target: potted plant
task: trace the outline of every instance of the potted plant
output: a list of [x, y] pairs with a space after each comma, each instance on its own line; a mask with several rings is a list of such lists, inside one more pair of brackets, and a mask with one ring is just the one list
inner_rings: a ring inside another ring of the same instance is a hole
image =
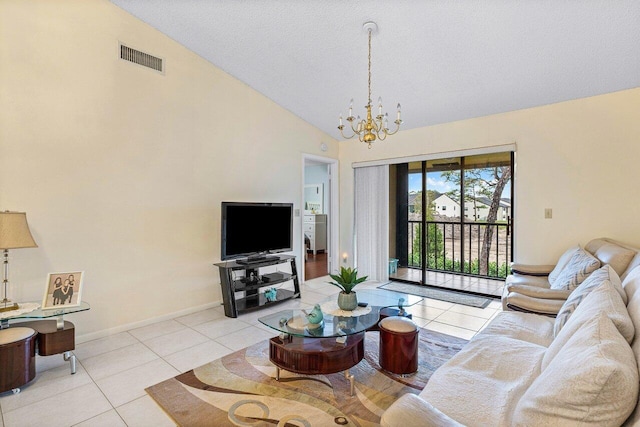
[[368, 276], [358, 278], [357, 269], [341, 267], [339, 275], [329, 275], [335, 281], [329, 283], [341, 289], [341, 291], [338, 296], [338, 305], [342, 310], [351, 311], [357, 307], [357, 296], [353, 288], [357, 285], [367, 280]]

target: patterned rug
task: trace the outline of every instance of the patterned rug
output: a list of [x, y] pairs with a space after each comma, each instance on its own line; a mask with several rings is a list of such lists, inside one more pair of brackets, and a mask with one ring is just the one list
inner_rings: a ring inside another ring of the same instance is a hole
[[398, 398], [405, 393], [419, 393], [426, 384], [433, 371], [459, 351], [468, 341], [420, 328], [419, 361], [419, 372], [406, 378], [381, 371], [378, 363], [378, 332], [367, 332], [365, 339], [365, 358], [349, 371], [355, 376], [355, 395], [350, 397], [349, 382], [342, 373], [326, 375], [304, 376], [282, 371], [280, 381], [275, 381], [275, 368], [269, 361], [268, 341], [261, 342], [160, 383], [146, 389], [149, 394], [178, 425], [187, 427], [196, 426], [323, 426], [378, 426], [381, 414]]
[[484, 308], [489, 305], [492, 299], [467, 294], [460, 292], [443, 290], [423, 285], [412, 284], [396, 282], [389, 282], [378, 287], [383, 289], [415, 295], [468, 306], [480, 308]]

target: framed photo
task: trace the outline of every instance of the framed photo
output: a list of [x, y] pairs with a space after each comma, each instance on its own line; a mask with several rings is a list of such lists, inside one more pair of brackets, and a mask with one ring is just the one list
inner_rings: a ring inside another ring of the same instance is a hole
[[48, 276], [45, 292], [42, 304], [42, 309], [61, 309], [69, 307], [79, 306], [81, 302], [82, 284], [84, 272], [79, 271], [74, 272], [50, 273]]

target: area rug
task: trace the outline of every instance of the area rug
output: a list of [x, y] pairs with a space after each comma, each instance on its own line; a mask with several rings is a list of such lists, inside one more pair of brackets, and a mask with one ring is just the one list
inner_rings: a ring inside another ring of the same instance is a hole
[[488, 306], [492, 300], [492, 299], [475, 296], [458, 292], [438, 289], [423, 285], [395, 282], [389, 282], [378, 287], [383, 289], [415, 295], [433, 299], [480, 308], [484, 308]]
[[145, 390], [178, 425], [187, 427], [212, 426], [362, 426], [377, 426], [384, 411], [397, 399], [405, 393], [418, 393], [423, 389], [434, 370], [459, 351], [468, 341], [420, 328], [419, 339], [419, 371], [407, 378], [382, 371], [378, 363], [378, 332], [367, 332], [365, 338], [365, 358], [349, 371], [355, 376], [355, 394], [351, 397], [349, 383], [343, 373], [326, 375], [304, 376], [282, 371], [280, 381], [275, 381], [275, 368], [269, 360], [268, 341], [264, 341], [150, 387]]

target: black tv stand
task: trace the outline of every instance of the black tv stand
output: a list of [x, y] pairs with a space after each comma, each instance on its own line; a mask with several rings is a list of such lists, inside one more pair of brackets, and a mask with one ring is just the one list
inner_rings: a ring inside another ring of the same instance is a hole
[[[224, 310], [227, 317], [235, 318], [240, 313], [251, 311], [273, 304], [293, 298], [300, 298], [300, 291], [296, 265], [296, 257], [291, 255], [283, 255], [281, 256], [268, 256], [256, 261], [248, 263], [244, 260], [239, 260], [217, 263], [215, 264], [219, 269]], [[293, 290], [277, 287], [276, 300], [270, 301], [258, 290], [263, 287], [274, 287], [289, 281], [293, 281]], [[291, 273], [283, 272], [265, 274], [260, 272], [261, 268], [281, 264], [290, 264]], [[242, 276], [236, 276], [234, 272], [241, 272]], [[236, 295], [239, 291], [243, 294]]]

